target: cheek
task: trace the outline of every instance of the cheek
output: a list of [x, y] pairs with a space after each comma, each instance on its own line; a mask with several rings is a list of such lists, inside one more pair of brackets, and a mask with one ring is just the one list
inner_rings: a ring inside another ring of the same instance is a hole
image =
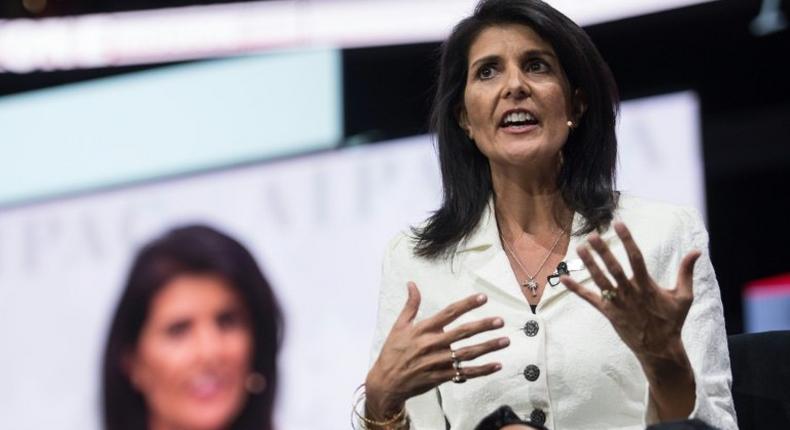
[[228, 364], [234, 368], [237, 372], [243, 372], [245, 377], [247, 372], [250, 370], [253, 351], [252, 342], [252, 333], [247, 330], [228, 333], [225, 344], [226, 356], [228, 360]]
[[136, 362], [130, 373], [133, 385], [140, 391], [152, 415], [162, 417], [182, 415], [184, 394], [186, 390], [185, 385], [189, 375], [189, 348], [170, 342], [145, 342], [139, 349], [139, 354]]
[[223, 341], [224, 359], [224, 369], [231, 385], [229, 395], [221, 407], [218, 404], [216, 414], [218, 416], [227, 416], [237, 414], [243, 407], [247, 397], [246, 381], [252, 369], [253, 342], [251, 333], [247, 332], [228, 333]]
[[133, 380], [146, 398], [165, 400], [168, 392], [176, 391], [185, 377], [185, 369], [188, 369], [190, 351], [186, 346], [171, 342], [160, 342], [156, 343], [150, 343], [142, 348], [138, 363], [134, 371]]
[[490, 122], [488, 113], [490, 109], [487, 109], [488, 106], [483, 95], [478, 89], [470, 89], [468, 88], [465, 93], [464, 102], [465, 107], [469, 124], [474, 129], [480, 129], [485, 123]]
[[544, 92], [543, 103], [546, 111], [550, 115], [551, 119], [565, 124], [570, 117], [571, 113], [569, 107], [569, 102], [568, 97], [561, 85], [553, 85]]

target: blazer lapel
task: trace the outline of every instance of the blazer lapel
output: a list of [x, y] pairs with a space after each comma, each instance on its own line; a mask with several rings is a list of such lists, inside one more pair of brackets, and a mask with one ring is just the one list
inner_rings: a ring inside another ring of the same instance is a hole
[[488, 294], [504, 295], [523, 306], [527, 305], [506, 255], [502, 248], [498, 228], [492, 206], [494, 201], [490, 201], [476, 229], [456, 250], [456, 258], [460, 257], [469, 272], [480, 281]]
[[480, 265], [471, 269], [472, 274], [479, 279], [491, 294], [503, 294], [522, 306], [527, 304], [520, 287], [513, 273], [506, 255], [504, 252], [493, 250], [488, 251], [489, 258]]
[[[584, 263], [578, 255], [575, 249], [580, 245], [586, 243], [589, 234], [579, 236], [572, 235], [563, 261], [567, 264], [569, 271], [569, 276], [580, 285], [590, 279], [591, 275]], [[539, 307], [544, 306], [562, 296], [568, 291], [564, 284], [560, 283], [555, 286], [547, 286], [544, 290]], [[614, 229], [609, 226], [605, 231], [601, 233], [601, 239], [611, 247], [613, 240], [617, 237]], [[577, 211], [574, 215], [572, 231], [578, 231], [583, 223], [583, 219]]]

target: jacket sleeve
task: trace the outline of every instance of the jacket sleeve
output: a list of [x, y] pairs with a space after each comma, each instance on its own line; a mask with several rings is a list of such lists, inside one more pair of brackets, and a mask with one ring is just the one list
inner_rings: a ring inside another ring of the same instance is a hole
[[[375, 362], [388, 335], [407, 299], [407, 282], [411, 280], [410, 267], [414, 258], [412, 254], [409, 237], [405, 234], [401, 233], [391, 241], [385, 252], [382, 267], [382, 279], [379, 293], [378, 312], [371, 355], [371, 366]], [[423, 394], [409, 399], [406, 403], [406, 408], [411, 424], [411, 430], [439, 430], [445, 428], [444, 414], [438, 400], [437, 390], [431, 390]], [[416, 319], [421, 319], [420, 312]]]
[[[683, 343], [690, 361], [695, 379], [696, 399], [693, 410], [689, 417], [699, 419], [721, 430], [738, 430], [731, 390], [732, 380], [720, 291], [708, 251], [708, 235], [700, 215], [694, 209], [686, 209], [680, 215], [680, 238], [673, 257], [675, 270], [672, 276], [676, 278], [680, 260], [690, 251], [697, 249], [702, 252], [694, 267], [693, 284], [694, 299], [681, 333]], [[647, 423], [654, 423], [658, 421], [655, 405], [648, 392]]]

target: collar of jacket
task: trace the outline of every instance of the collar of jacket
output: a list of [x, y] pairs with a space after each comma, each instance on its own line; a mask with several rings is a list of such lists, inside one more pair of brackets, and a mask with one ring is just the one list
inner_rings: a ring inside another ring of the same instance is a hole
[[[502, 245], [494, 211], [493, 198], [488, 203], [475, 230], [463, 241], [459, 244], [455, 252], [455, 259], [462, 257], [464, 266], [482, 281], [488, 291], [483, 291], [489, 294], [504, 294], [521, 305], [526, 305], [521, 288], [514, 274]], [[585, 243], [588, 235], [571, 235], [567, 252], [564, 259], [570, 271], [570, 276], [576, 281], [581, 283], [589, 279], [591, 275], [577, 254], [576, 249], [578, 245]], [[538, 308], [542, 308], [567, 292], [566, 287], [561, 283], [556, 286], [545, 286]], [[606, 243], [611, 243], [613, 239], [617, 237], [613, 228], [609, 227], [600, 235]], [[578, 231], [583, 220], [577, 211], [573, 216], [572, 231]], [[547, 284], [545, 278], [543, 282]]]

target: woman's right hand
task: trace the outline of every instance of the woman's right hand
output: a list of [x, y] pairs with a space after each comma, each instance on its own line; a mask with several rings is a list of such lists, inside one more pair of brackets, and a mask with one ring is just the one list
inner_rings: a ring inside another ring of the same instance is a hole
[[[402, 410], [407, 399], [425, 392], [451, 379], [456, 375], [451, 354], [451, 344], [483, 332], [501, 328], [504, 322], [498, 317], [491, 317], [463, 324], [446, 331], [445, 327], [467, 312], [483, 305], [488, 300], [484, 294], [474, 295], [451, 304], [430, 318], [414, 323], [420, 304], [420, 294], [414, 282], [408, 282], [408, 299], [385, 341], [378, 358], [366, 377], [366, 412], [371, 419], [385, 419], [393, 416]], [[505, 348], [510, 344], [507, 336], [460, 348], [455, 351], [456, 359], [461, 362], [474, 359], [487, 353]], [[501, 364], [495, 362], [477, 366], [463, 367], [462, 372], [464, 378], [474, 378], [491, 374], [501, 369]]]

